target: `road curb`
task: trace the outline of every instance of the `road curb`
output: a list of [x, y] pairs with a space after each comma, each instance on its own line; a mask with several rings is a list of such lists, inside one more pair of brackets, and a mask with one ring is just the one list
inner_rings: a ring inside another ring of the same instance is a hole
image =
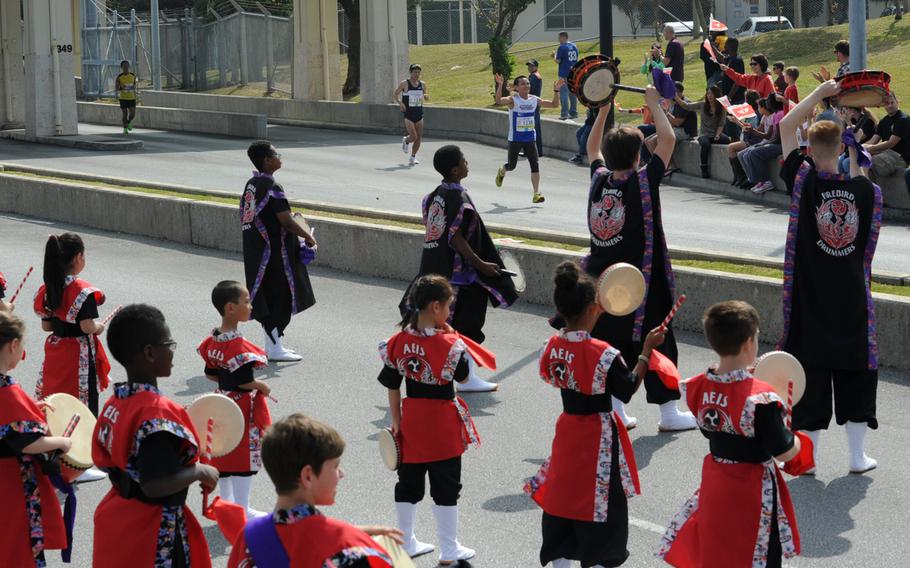
[[[44, 180], [0, 172], [0, 211], [64, 222], [238, 253], [241, 245], [237, 206], [86, 185], [77, 182]], [[322, 245], [317, 265], [362, 275], [408, 281], [417, 273], [423, 230], [314, 216], [309, 220], [318, 230]], [[675, 268], [678, 291], [688, 293], [688, 302], [675, 321], [678, 328], [699, 332], [703, 310], [715, 302], [731, 299], [743, 299], [753, 304], [762, 315], [762, 330], [767, 338], [779, 337], [782, 329], [781, 288], [779, 280], [683, 267]], [[905, 339], [910, 336], [910, 299], [886, 294], [875, 294], [879, 340], [880, 364], [910, 370], [910, 351], [906, 348]], [[527, 289], [521, 300], [542, 305], [551, 305], [553, 268], [563, 259], [580, 259], [584, 253], [520, 244], [503, 245], [516, 256], [526, 275]]]

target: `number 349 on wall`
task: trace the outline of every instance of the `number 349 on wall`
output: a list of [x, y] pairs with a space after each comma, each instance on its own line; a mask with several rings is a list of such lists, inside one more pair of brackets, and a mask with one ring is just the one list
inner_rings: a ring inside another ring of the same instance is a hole
[[56, 48], [57, 53], [72, 53], [73, 51], [73, 45], [71, 44], [58, 44], [57, 43]]

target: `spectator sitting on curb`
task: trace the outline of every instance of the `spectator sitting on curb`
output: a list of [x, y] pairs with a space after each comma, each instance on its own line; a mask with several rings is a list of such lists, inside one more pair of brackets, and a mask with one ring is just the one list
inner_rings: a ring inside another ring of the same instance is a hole
[[759, 195], [763, 194], [773, 189], [774, 185], [768, 174], [767, 162], [776, 159], [781, 153], [779, 123], [783, 116], [781, 104], [774, 96], [765, 99], [767, 111], [771, 113], [770, 130], [758, 135], [764, 140], [741, 151], [738, 156], [749, 181], [754, 184], [751, 188], [752, 193]]
[[[742, 187], [748, 182], [748, 178], [738, 158], [738, 153], [748, 147], [759, 143], [763, 139], [756, 133], [766, 131], [771, 114], [767, 109], [766, 103], [759, 104], [761, 99], [756, 91], [749, 89], [746, 93], [746, 101], [753, 109], [756, 115], [744, 120], [746, 128], [742, 130], [742, 138], [737, 141], [732, 141], [727, 147], [728, 157], [734, 174], [731, 186]], [[733, 117], [728, 117], [727, 121], [736, 122]]]
[[872, 154], [873, 165], [870, 172], [873, 181], [881, 180], [907, 167], [910, 160], [910, 118], [900, 110], [897, 96], [893, 91], [886, 101], [884, 108], [888, 114], [879, 121], [875, 134], [864, 147]]
[[777, 61], [772, 65], [773, 82], [775, 90], [778, 94], [783, 95], [787, 87], [787, 83], [784, 75], [785, 65], [783, 61]]
[[697, 139], [700, 147], [701, 178], [710, 178], [709, 161], [712, 144], [729, 144], [730, 140], [728, 136], [723, 133], [725, 122], [726, 112], [723, 106], [717, 100], [721, 95], [720, 88], [716, 85], [711, 85], [706, 91], [704, 100], [693, 103], [686, 102], [677, 93], [676, 104], [689, 111], [700, 111], [700, 125]]
[[[855, 138], [859, 143], [864, 144], [870, 141], [876, 132], [877, 123], [875, 118], [868, 109], [861, 107], [843, 107], [840, 111], [841, 117], [844, 121], [846, 128], [850, 128], [854, 133]], [[839, 162], [839, 171], [844, 174], [849, 173], [849, 157], [846, 151], [841, 156]]]
[[[672, 127], [678, 144], [679, 142], [693, 139], [697, 134], [697, 114], [686, 109], [679, 104], [674, 102], [669, 110], [664, 111]], [[648, 160], [658, 144], [658, 135], [655, 133], [647, 138], [644, 145], [647, 149], [647, 156]], [[683, 97], [684, 87], [682, 83], [676, 82], [677, 100], [682, 100], [685, 102], [690, 102]], [[670, 163], [665, 172], [665, 176], [671, 176], [677, 169], [671, 157]]]
[[747, 89], [755, 90], [763, 97], [767, 97], [775, 92], [774, 84], [770, 76], [767, 71], [768, 67], [768, 59], [762, 54], [755, 54], [750, 59], [750, 68], [753, 74], [749, 75], [738, 73], [722, 63], [721, 70], [738, 85]]

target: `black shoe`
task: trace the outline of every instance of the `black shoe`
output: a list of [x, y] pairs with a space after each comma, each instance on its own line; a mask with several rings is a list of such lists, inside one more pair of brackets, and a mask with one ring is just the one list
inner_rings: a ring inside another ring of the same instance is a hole
[[710, 178], [709, 166], [705, 164], [701, 165], [701, 178], [706, 179]]
[[743, 180], [738, 186], [739, 188], [747, 190], [751, 189], [755, 184], [747, 179]]

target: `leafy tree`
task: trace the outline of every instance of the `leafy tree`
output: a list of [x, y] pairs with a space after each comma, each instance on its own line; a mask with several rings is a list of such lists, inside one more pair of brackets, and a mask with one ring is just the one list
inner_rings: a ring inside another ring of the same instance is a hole
[[508, 51], [510, 38], [518, 17], [537, 0], [471, 0], [474, 10], [486, 23], [493, 33], [488, 43], [493, 73], [501, 73], [506, 81], [511, 77], [515, 63], [515, 58]]
[[[653, 19], [653, 11], [652, 0], [614, 0], [614, 4], [627, 16], [633, 36], [633, 38], [637, 38], [638, 31], [646, 22], [650, 23], [649, 19]], [[647, 13], [649, 21], [642, 17], [643, 11]]]

